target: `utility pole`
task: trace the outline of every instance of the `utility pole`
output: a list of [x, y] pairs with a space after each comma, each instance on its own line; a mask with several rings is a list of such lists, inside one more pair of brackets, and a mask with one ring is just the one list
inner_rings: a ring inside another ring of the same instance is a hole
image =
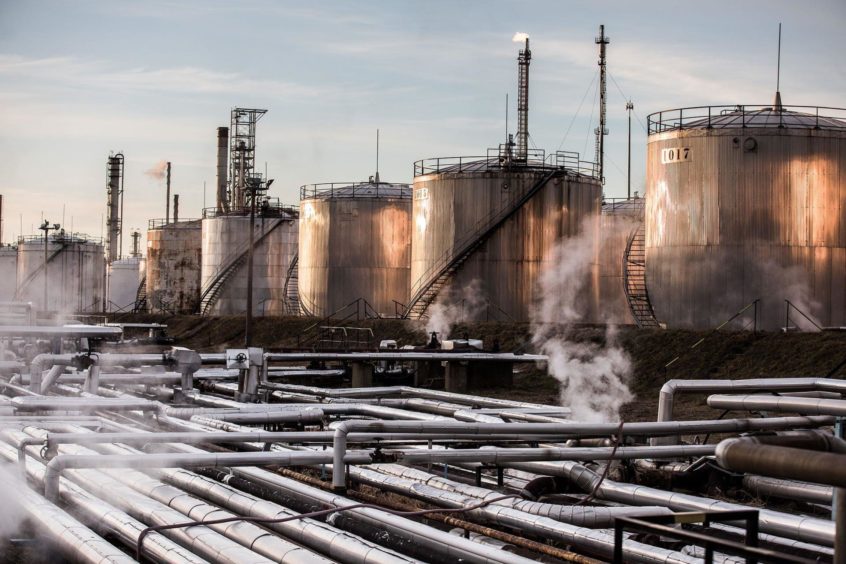
[[48, 262], [48, 235], [51, 230], [60, 230], [60, 225], [55, 223], [51, 225], [46, 219], [44, 222], [38, 229], [44, 231], [44, 292], [43, 311], [48, 311], [48, 274], [47, 270]]
[[627, 179], [627, 200], [631, 200], [631, 114], [634, 107], [632, 102], [628, 101], [626, 105], [626, 109], [628, 113], [628, 156]]
[[600, 90], [599, 127], [595, 129], [596, 137], [596, 159], [599, 169], [599, 176], [602, 184], [604, 184], [604, 136], [609, 133], [606, 127], [606, 45], [610, 43], [610, 39], [604, 33], [604, 25], [600, 25], [599, 35], [594, 42], [600, 46], [600, 57], [598, 62], [600, 69]]
[[247, 276], [247, 299], [245, 333], [245, 347], [252, 347], [253, 311], [253, 277], [254, 233], [255, 217], [256, 185], [250, 182], [247, 187], [251, 193], [249, 239], [247, 267], [248, 271]]

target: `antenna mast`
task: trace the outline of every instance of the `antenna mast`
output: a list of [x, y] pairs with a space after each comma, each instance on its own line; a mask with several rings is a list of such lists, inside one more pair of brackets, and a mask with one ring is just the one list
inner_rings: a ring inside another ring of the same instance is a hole
[[529, 46], [529, 37], [525, 38], [525, 48], [520, 50], [518, 58], [518, 117], [517, 140], [517, 150], [516, 159], [526, 161], [528, 150], [528, 111], [529, 89], [529, 69], [531, 58], [531, 52]]
[[781, 43], [781, 29], [782, 25], [780, 21], [779, 25], [778, 40], [777, 69], [777, 83], [775, 99], [774, 104], [774, 111], [783, 111], [780, 90], [780, 65]]
[[596, 139], [596, 161], [598, 165], [598, 171], [600, 180], [604, 185], [604, 138], [609, 132], [606, 126], [606, 45], [610, 43], [610, 39], [604, 33], [604, 25], [600, 25], [599, 35], [594, 42], [600, 46], [600, 57], [598, 62], [600, 69], [600, 98], [599, 127], [595, 129]]
[[377, 127], [376, 144], [376, 167], [375, 182], [377, 185], [380, 181], [379, 172], [379, 139], [380, 131]]

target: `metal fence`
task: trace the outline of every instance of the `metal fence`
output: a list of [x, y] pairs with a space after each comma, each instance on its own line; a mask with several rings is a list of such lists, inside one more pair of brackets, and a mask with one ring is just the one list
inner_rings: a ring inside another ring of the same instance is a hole
[[557, 169], [565, 169], [569, 172], [588, 177], [598, 178], [598, 168], [595, 162], [581, 160], [578, 152], [558, 151], [548, 154], [542, 149], [529, 149], [525, 159], [518, 159], [512, 150], [506, 145], [501, 145], [497, 148], [489, 148], [486, 155], [478, 156], [437, 157], [419, 160], [414, 163], [414, 177], [441, 172], [491, 172], [533, 170], [543, 171]]
[[336, 182], [332, 183], [321, 183], [300, 186], [300, 200], [309, 199], [342, 197], [349, 198], [361, 197], [380, 198], [397, 198], [410, 199], [413, 191], [409, 185], [380, 182]]
[[763, 105], [699, 106], [666, 110], [650, 114], [647, 118], [649, 134], [688, 129], [733, 128], [771, 128], [812, 129], [846, 131], [846, 109], [832, 107], [783, 105], [776, 108], [773, 104]]

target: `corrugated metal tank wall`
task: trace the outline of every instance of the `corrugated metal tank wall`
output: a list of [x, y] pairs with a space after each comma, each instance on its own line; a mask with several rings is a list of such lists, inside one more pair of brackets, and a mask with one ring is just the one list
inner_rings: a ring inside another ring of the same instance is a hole
[[0, 301], [14, 301], [17, 287], [17, 256], [18, 252], [16, 247], [8, 246], [0, 246]]
[[[48, 244], [48, 253], [49, 261], [47, 265], [48, 289], [47, 310], [68, 313], [90, 313], [103, 311], [105, 268], [104, 248], [102, 244], [85, 239], [69, 236], [50, 237]], [[44, 281], [44, 245], [43, 238], [34, 237], [20, 242], [18, 246], [17, 269], [17, 301], [31, 301], [36, 309], [44, 309], [43, 297]]]
[[[276, 217], [263, 217], [259, 215], [255, 220], [255, 240], [259, 240], [254, 249], [253, 314], [258, 315], [282, 315], [286, 313], [284, 295], [285, 283], [289, 267], [297, 252], [298, 236], [298, 221], [294, 216]], [[236, 215], [222, 215], [202, 220], [202, 289], [206, 288], [235, 260], [246, 253], [249, 241], [250, 216]], [[245, 262], [228, 280], [208, 313], [212, 315], [229, 315], [245, 313], [247, 305], [247, 267]]]
[[[561, 238], [577, 236], [586, 217], [599, 215], [602, 189], [598, 181], [585, 177], [569, 177], [563, 171], [553, 177], [477, 251], [464, 263], [454, 276], [451, 288], [471, 287], [477, 279], [487, 305], [476, 317], [529, 321], [532, 304], [536, 297], [536, 282], [542, 269], [549, 264], [554, 246]], [[524, 192], [550, 171], [524, 170], [441, 172], [417, 176], [414, 181], [411, 272], [412, 288], [431, 272], [433, 267], [446, 256], [453, 254], [455, 247], [487, 221], [493, 213], [507, 206], [512, 200], [511, 192]], [[587, 310], [595, 312], [598, 305], [598, 290], [595, 283]]]
[[355, 196], [350, 187], [343, 187], [330, 193], [318, 192], [315, 197], [307, 196], [300, 203], [300, 234], [298, 267], [300, 304], [304, 312], [316, 316], [326, 316], [363, 297], [377, 312], [390, 316], [402, 311], [396, 309], [394, 301], [406, 304], [409, 300], [411, 199], [408, 185], [387, 185], [380, 185], [379, 195], [365, 186], [356, 186]]
[[643, 223], [643, 198], [632, 198], [634, 199], [603, 203], [600, 225], [600, 244], [598, 268], [600, 309], [598, 317], [592, 321], [599, 323], [634, 324], [635, 320], [632, 316], [625, 293], [623, 273], [624, 256], [629, 238], [637, 227]]
[[[648, 141], [646, 226], [647, 285], [657, 318], [671, 327], [713, 328], [755, 299], [761, 298], [760, 319], [766, 329], [784, 326], [786, 298], [791, 300], [825, 326], [846, 324], [846, 131], [780, 128], [701, 128], [652, 134]], [[666, 150], [689, 148], [689, 160], [667, 162]]]
[[138, 257], [132, 257], [113, 261], [108, 267], [108, 276], [107, 280], [108, 292], [108, 298], [107, 311], [132, 311], [135, 304], [139, 284], [145, 275], [145, 259]]
[[146, 285], [147, 291], [147, 306], [151, 312], [167, 312], [187, 314], [195, 312], [200, 295], [201, 257], [202, 236], [200, 219], [158, 226], [148, 230], [147, 237]]

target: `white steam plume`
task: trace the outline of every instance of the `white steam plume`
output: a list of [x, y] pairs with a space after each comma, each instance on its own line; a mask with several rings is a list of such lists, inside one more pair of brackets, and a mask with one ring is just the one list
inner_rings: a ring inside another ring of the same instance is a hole
[[149, 169], [143, 173], [147, 175], [155, 180], [163, 180], [166, 175], [167, 165], [167, 161], [163, 160], [158, 162]]
[[19, 531], [26, 516], [26, 512], [23, 507], [23, 497], [19, 492], [29, 487], [21, 479], [16, 467], [11, 464], [1, 463], [0, 468], [0, 505], [0, 537], [9, 538]]
[[446, 288], [441, 291], [436, 301], [428, 309], [429, 318], [426, 324], [426, 331], [428, 335], [436, 331], [441, 339], [447, 338], [451, 329], [454, 325], [463, 321], [474, 319], [483, 311], [487, 304], [480, 280], [475, 279], [458, 291], [452, 288]]
[[517, 32], [513, 35], [512, 40], [512, 42], [519, 43], [524, 43], [527, 38], [528, 40], [529, 36], [527, 33], [523, 32]]
[[573, 324], [583, 319], [591, 313], [589, 294], [595, 272], [598, 240], [598, 217], [585, 219], [579, 235], [560, 241], [554, 249], [551, 264], [541, 274], [538, 285], [539, 300], [535, 305], [532, 317], [533, 342], [540, 352], [549, 356], [548, 370], [560, 383], [561, 403], [571, 408], [573, 419], [581, 421], [615, 421], [619, 419], [619, 409], [634, 398], [627, 384], [631, 374], [632, 365], [630, 356], [618, 345], [616, 328], [611, 324], [606, 332], [604, 344], [589, 342], [575, 342], [571, 340]]

